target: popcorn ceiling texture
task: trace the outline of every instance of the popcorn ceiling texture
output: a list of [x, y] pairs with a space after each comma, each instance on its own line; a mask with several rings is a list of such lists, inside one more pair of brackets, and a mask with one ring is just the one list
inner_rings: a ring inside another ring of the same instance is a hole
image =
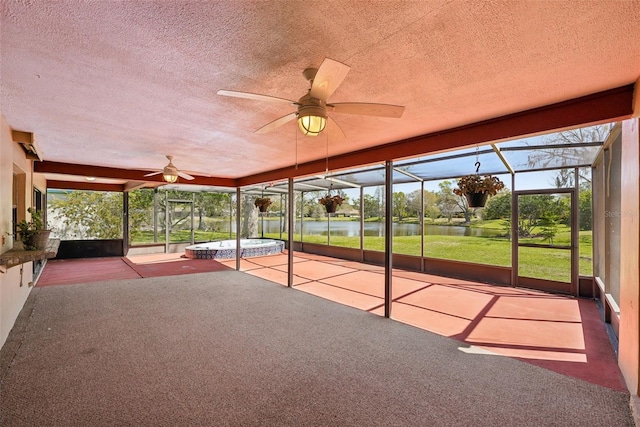
[[546, 2], [512, 1], [320, 2], [278, 1], [167, 2], [163, 1], [127, 2], [85, 1], [29, 2], [1, 0], [1, 111], [12, 128], [33, 132], [44, 160], [133, 169], [158, 169], [166, 164], [165, 154], [174, 154], [177, 167], [200, 174], [235, 178], [325, 157], [327, 150], [327, 137], [310, 138], [297, 134], [294, 121], [268, 134], [253, 134], [257, 128], [295, 110], [289, 106], [218, 96], [218, 89], [246, 91], [298, 100], [309, 86], [300, 72], [309, 66], [318, 67], [325, 56], [348, 64], [352, 70], [329, 101], [379, 102], [407, 106], [402, 119], [333, 114], [347, 138], [328, 140], [331, 156], [557, 102], [635, 82], [640, 73], [640, 9], [634, 1]]

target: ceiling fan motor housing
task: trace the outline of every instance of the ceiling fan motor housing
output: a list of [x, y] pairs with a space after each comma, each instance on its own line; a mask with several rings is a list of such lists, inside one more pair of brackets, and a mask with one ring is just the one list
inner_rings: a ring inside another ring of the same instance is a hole
[[164, 174], [170, 174], [177, 175], [178, 173], [178, 171], [176, 167], [172, 165], [169, 165], [165, 167], [163, 171]]

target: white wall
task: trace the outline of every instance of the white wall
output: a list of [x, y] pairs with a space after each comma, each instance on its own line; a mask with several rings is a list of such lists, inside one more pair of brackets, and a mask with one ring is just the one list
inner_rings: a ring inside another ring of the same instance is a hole
[[[32, 205], [32, 161], [28, 160], [20, 146], [12, 140], [10, 127], [0, 112], [0, 236], [4, 236], [4, 239], [0, 239], [0, 253], [4, 253], [13, 247], [12, 237], [9, 235], [12, 231], [13, 170], [16, 168], [26, 172], [26, 184], [24, 202], [24, 209]], [[0, 347], [4, 345], [10, 331], [32, 288], [28, 285], [33, 279], [31, 262], [22, 264], [22, 275], [20, 266], [16, 266], [9, 269], [4, 273], [0, 272]]]

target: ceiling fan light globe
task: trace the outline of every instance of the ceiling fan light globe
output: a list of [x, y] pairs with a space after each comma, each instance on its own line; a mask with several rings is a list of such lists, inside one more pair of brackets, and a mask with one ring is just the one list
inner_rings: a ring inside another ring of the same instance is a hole
[[163, 173], [163, 180], [169, 183], [174, 183], [177, 181], [178, 177], [178, 175], [176, 174], [167, 173]]
[[300, 130], [304, 135], [311, 136], [318, 136], [325, 128], [327, 119], [325, 109], [319, 106], [306, 106], [299, 109], [298, 120], [298, 125]]

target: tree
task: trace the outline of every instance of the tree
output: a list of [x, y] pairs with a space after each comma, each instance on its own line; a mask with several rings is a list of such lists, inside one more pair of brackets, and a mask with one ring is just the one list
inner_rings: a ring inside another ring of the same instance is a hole
[[[573, 188], [575, 185], [575, 176], [574, 169], [561, 169], [556, 172], [556, 175], [552, 179], [551, 184], [556, 188]], [[591, 175], [590, 168], [578, 168], [579, 180], [579, 187], [581, 190], [590, 189], [591, 187]]]
[[437, 193], [430, 191], [424, 191], [424, 216], [433, 220], [439, 217], [441, 214], [440, 210], [437, 205]]
[[554, 215], [549, 213], [545, 213], [540, 219], [539, 223], [541, 230], [540, 234], [544, 239], [549, 240], [549, 244], [553, 244], [553, 239], [557, 233], [558, 225], [557, 217]]
[[603, 142], [607, 137], [610, 130], [610, 125], [605, 124], [603, 125], [598, 125], [573, 129], [553, 134], [547, 136], [546, 142], [560, 144], [572, 144], [590, 142]]
[[424, 201], [424, 210], [421, 205], [420, 190], [415, 190], [407, 195], [407, 209], [408, 215], [413, 216], [420, 217], [422, 211], [423, 217], [428, 217], [434, 219], [440, 215], [440, 211], [436, 205], [437, 201], [437, 197], [436, 193], [424, 189], [423, 197]]
[[465, 219], [465, 223], [470, 223], [472, 217], [475, 213], [476, 209], [469, 206], [469, 204], [467, 198], [463, 196], [458, 196], [457, 200], [456, 201], [457, 205], [462, 213], [463, 213]]
[[421, 205], [420, 206], [421, 201], [420, 196], [420, 190], [415, 190], [406, 195], [406, 202], [407, 214], [410, 216], [414, 216], [419, 218], [422, 212]]
[[[578, 208], [579, 224], [580, 230], [592, 230], [592, 201], [591, 178], [590, 170], [588, 168], [584, 168], [579, 171], [580, 177], [580, 183], [578, 193]], [[574, 175], [573, 170], [565, 169], [559, 170], [554, 179], [554, 183], [557, 188], [570, 188], [574, 187]], [[565, 222], [568, 224], [568, 218]]]
[[217, 217], [229, 214], [230, 204], [230, 195], [227, 193], [219, 193], [200, 192], [195, 193], [194, 202], [194, 208], [198, 217], [198, 222], [197, 229], [203, 231], [208, 230], [209, 228], [204, 220], [205, 217]]
[[437, 205], [441, 212], [448, 220], [449, 223], [453, 215], [457, 212], [459, 208], [458, 203], [458, 197], [453, 192], [452, 187], [452, 183], [449, 181], [443, 181], [439, 183], [440, 190], [437, 194]]
[[[367, 194], [363, 194], [363, 218], [365, 219], [374, 217], [378, 215], [379, 211], [378, 203], [376, 199], [373, 195]], [[353, 205], [357, 208], [360, 204], [360, 199], [353, 199]]]
[[393, 192], [393, 215], [397, 217], [400, 222], [403, 218], [407, 216], [407, 198], [404, 192]]
[[440, 190], [438, 193], [438, 200], [437, 205], [443, 215], [447, 217], [450, 223], [451, 217], [458, 212], [463, 213], [466, 223], [470, 223], [471, 219], [475, 213], [476, 209], [469, 206], [467, 199], [463, 196], [459, 196], [454, 193], [453, 184], [449, 181], [443, 181], [439, 183]]
[[579, 209], [579, 226], [580, 230], [592, 230], [592, 193], [591, 188], [587, 190], [581, 190], [579, 193], [579, 203], [578, 201]]
[[50, 222], [55, 222], [56, 231], [61, 238], [70, 239], [118, 239], [123, 237], [123, 193], [113, 192], [85, 191], [68, 191], [61, 195], [50, 198], [49, 207], [51, 211]]
[[[64, 238], [85, 239], [107, 239], [122, 238], [123, 216], [123, 193], [81, 191], [68, 191], [63, 194], [50, 197], [51, 218], [57, 221], [60, 236]], [[205, 217], [219, 216], [229, 212], [230, 195], [226, 193], [195, 193], [173, 190], [158, 193], [157, 202], [157, 213], [160, 217], [159, 224], [163, 230], [167, 199], [184, 200], [188, 202], [194, 199], [194, 206], [199, 218], [198, 229], [207, 230]], [[144, 231], [153, 230], [154, 222], [154, 189], [141, 189], [128, 192], [129, 213], [128, 218], [131, 240], [135, 241]], [[181, 226], [188, 226], [191, 216], [190, 204], [183, 206], [171, 202], [169, 209], [170, 228], [174, 229]]]
[[[607, 138], [610, 129], [609, 125], [598, 125], [594, 126], [574, 129], [552, 134], [545, 137], [544, 142], [549, 148], [535, 150], [527, 157], [527, 166], [531, 169], [551, 168], [555, 165], [569, 164], [583, 164], [585, 153], [590, 149], [587, 147], [581, 147], [577, 144], [593, 142], [602, 142]], [[579, 169], [580, 181], [590, 182], [590, 177], [587, 172], [588, 168]], [[574, 144], [573, 149], [569, 150], [558, 146], [564, 144]], [[561, 184], [563, 177], [559, 176]]]
[[129, 192], [129, 228], [131, 236], [130, 237], [131, 241], [137, 240], [142, 234], [143, 230], [152, 230], [154, 222], [153, 202], [154, 200], [154, 190], [150, 189], [140, 189]]
[[518, 221], [518, 232], [520, 237], [531, 237], [533, 229], [541, 223], [541, 219], [547, 217], [553, 217], [555, 221], [566, 223], [570, 220], [570, 207], [568, 203], [569, 198], [556, 196], [551, 194], [544, 194], [540, 195], [529, 195], [519, 196], [518, 201], [518, 212], [519, 216]]
[[376, 209], [377, 211], [375, 215], [381, 222], [385, 216], [385, 194], [384, 187], [378, 186], [375, 190], [374, 196], [376, 203]]
[[240, 238], [245, 238], [256, 237], [258, 234], [258, 209], [255, 208], [254, 201], [255, 198], [250, 196], [244, 195], [241, 200], [242, 217], [242, 221], [240, 233]]
[[489, 199], [485, 207], [482, 211], [482, 219], [487, 220], [506, 219], [510, 219], [511, 215], [511, 193], [507, 191], [499, 194]]

